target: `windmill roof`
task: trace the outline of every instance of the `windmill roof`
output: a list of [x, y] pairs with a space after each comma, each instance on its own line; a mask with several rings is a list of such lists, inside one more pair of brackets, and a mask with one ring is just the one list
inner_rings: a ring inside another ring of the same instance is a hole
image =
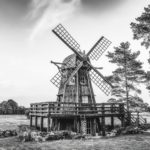
[[76, 66], [76, 54], [72, 54], [68, 56], [63, 60], [62, 70], [63, 69], [71, 68]]

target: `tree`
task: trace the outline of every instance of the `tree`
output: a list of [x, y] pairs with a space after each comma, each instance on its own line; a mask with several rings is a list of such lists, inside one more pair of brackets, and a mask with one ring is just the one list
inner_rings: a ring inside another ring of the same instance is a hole
[[11, 113], [16, 113], [18, 108], [18, 105], [14, 100], [10, 99], [7, 101], [8, 108], [13, 112]]
[[141, 62], [138, 60], [137, 59], [140, 54], [140, 52], [139, 51], [135, 52], [131, 52], [130, 47], [130, 43], [128, 42], [122, 42], [119, 47], [114, 47], [115, 51], [113, 52], [108, 52], [107, 56], [109, 60], [109, 62], [113, 63], [117, 65], [117, 67], [112, 73], [112, 75], [107, 77], [108, 80], [112, 83], [114, 87], [111, 94], [117, 98], [119, 102], [123, 102], [126, 103], [127, 109], [128, 111], [129, 109], [129, 104], [133, 99], [134, 95], [140, 94], [141, 92], [142, 91], [138, 88], [137, 84], [142, 83], [145, 78], [145, 73], [143, 69], [142, 68], [142, 62]]
[[140, 17], [136, 18], [136, 23], [131, 22], [133, 23], [131, 23], [131, 28], [133, 32], [133, 36], [134, 36], [133, 38], [137, 40], [142, 39], [143, 41], [142, 40], [141, 45], [146, 46], [144, 47], [149, 48], [150, 46], [150, 5], [147, 5], [149, 6], [144, 8], [144, 12], [142, 13]]
[[[147, 5], [149, 6], [144, 8], [144, 12], [137, 18], [136, 17], [136, 22], [132, 22], [131, 24], [131, 28], [133, 32], [133, 38], [137, 40], [141, 40], [140, 39], [142, 40], [141, 45], [145, 46], [145, 47], [147, 50], [150, 46], [150, 5]], [[147, 88], [150, 92], [150, 74], [148, 71], [147, 74]], [[150, 59], [149, 57], [148, 62], [150, 65]], [[150, 51], [149, 52], [150, 54]]]

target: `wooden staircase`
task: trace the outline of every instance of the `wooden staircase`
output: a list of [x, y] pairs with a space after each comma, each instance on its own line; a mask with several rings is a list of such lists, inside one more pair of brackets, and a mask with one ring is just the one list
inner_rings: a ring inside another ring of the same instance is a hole
[[124, 113], [125, 117], [124, 115], [125, 123], [126, 126], [131, 125], [142, 125], [146, 123], [145, 119], [141, 116], [139, 115], [138, 114], [136, 118], [135, 115], [134, 115], [130, 112], [125, 109], [124, 108]]

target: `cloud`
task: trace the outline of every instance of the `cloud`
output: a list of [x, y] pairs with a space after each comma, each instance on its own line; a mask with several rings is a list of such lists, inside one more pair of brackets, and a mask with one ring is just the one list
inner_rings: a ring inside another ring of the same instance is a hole
[[72, 13], [79, 8], [78, 7], [80, 4], [80, 0], [52, 0], [54, 1], [46, 0], [33, 0], [32, 2], [32, 6], [33, 10], [28, 14], [27, 18], [34, 19], [38, 18], [37, 22], [36, 22], [30, 37], [31, 40], [49, 30], [50, 26], [53, 26], [67, 19], [74, 14]]
[[118, 7], [118, 5], [124, 1], [120, 0], [81, 0], [82, 5], [82, 9], [88, 12], [97, 12], [97, 11], [101, 12], [105, 10], [110, 11], [111, 8], [112, 10], [112, 7]]
[[11, 26], [13, 24], [17, 24], [22, 22], [22, 18], [28, 13], [30, 4], [32, 0], [0, 0], [0, 22], [2, 22], [6, 24], [7, 25], [11, 24], [9, 25]]

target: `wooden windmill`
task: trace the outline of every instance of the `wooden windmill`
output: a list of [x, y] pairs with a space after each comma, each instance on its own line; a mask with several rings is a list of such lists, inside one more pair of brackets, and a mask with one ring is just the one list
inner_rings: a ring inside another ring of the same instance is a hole
[[71, 102], [84, 104], [85, 103], [95, 103], [95, 101], [91, 80], [101, 89], [101, 91], [108, 95], [110, 94], [112, 85], [108, 82], [102, 74], [91, 64], [90, 59], [94, 60], [98, 60], [103, 53], [108, 47], [111, 43], [111, 42], [104, 37], [102, 36], [96, 43], [89, 51], [86, 55], [85, 52], [81, 52], [80, 47], [80, 46], [66, 30], [60, 23], [58, 26], [57, 26], [52, 30], [54, 34], [64, 42], [74, 53], [75, 54], [70, 55], [64, 59], [65, 60], [61, 63], [54, 62], [50, 61], [53, 63], [59, 68], [59, 72], [51, 79], [51, 81], [55, 86], [59, 88], [59, 90], [57, 100], [59, 102]]

